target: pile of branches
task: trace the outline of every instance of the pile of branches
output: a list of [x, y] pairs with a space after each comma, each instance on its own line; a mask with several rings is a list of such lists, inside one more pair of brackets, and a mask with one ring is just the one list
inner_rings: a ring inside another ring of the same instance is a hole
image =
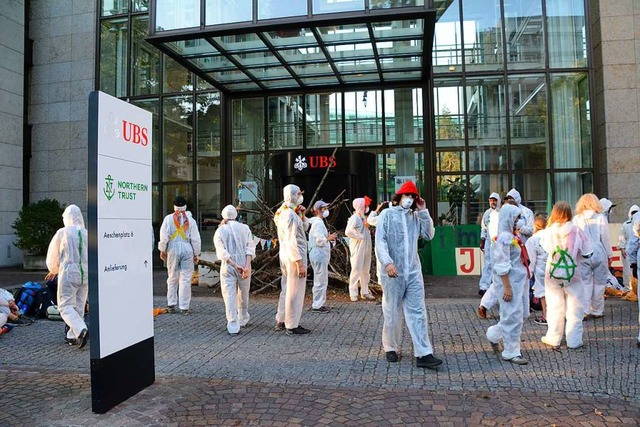
[[[329, 285], [344, 290], [348, 290], [350, 267], [348, 246], [344, 238], [344, 229], [336, 229], [334, 223], [340, 211], [345, 208], [350, 215], [349, 199], [345, 198], [346, 191], [344, 190], [327, 206], [331, 213], [327, 220], [327, 227], [330, 233], [336, 232], [339, 237], [332, 246], [329, 268]], [[279, 241], [278, 244], [269, 245], [256, 250], [256, 256], [252, 262], [251, 293], [255, 293], [279, 291], [282, 274], [279, 261]], [[256, 200], [256, 208], [252, 209], [245, 208], [240, 202], [236, 208], [239, 214], [247, 218], [246, 214], [251, 213], [253, 219], [249, 226], [254, 236], [264, 241], [276, 242], [277, 232], [274, 220], [274, 213], [280, 205], [269, 206], [264, 200], [239, 181], [238, 185], [251, 192]], [[199, 260], [198, 264], [220, 273], [220, 261], [212, 262]], [[371, 281], [376, 283], [375, 256], [372, 252]], [[307, 285], [313, 285], [313, 273], [309, 262], [307, 273]], [[327, 174], [326, 172], [324, 177], [310, 201], [308, 207], [312, 206]], [[213, 286], [214, 292], [219, 287], [219, 283]], [[307, 210], [308, 217], [314, 213]], [[375, 288], [376, 286], [372, 282], [369, 286]]]

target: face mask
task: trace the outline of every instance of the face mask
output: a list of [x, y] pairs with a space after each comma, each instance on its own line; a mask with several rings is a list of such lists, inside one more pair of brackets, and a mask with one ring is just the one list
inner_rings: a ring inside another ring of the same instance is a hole
[[323, 218], [327, 218], [329, 216], [329, 212], [328, 210], [324, 210], [322, 213]]
[[365, 214], [369, 212], [370, 211], [369, 207], [366, 207], [365, 210]]
[[409, 209], [413, 203], [413, 199], [410, 197], [406, 197], [401, 200], [401, 207], [404, 209]]
[[302, 205], [302, 204], [304, 201], [304, 196], [302, 195], [300, 195], [297, 200], [297, 205]]

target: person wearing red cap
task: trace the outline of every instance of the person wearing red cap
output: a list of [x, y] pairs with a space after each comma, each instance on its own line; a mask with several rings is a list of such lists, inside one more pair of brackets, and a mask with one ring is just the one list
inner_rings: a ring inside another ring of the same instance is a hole
[[426, 207], [425, 201], [419, 197], [417, 186], [410, 180], [401, 186], [392, 199], [394, 205], [382, 211], [378, 219], [375, 240], [375, 253], [380, 266], [380, 276], [383, 289], [382, 305], [384, 320], [382, 335], [382, 341], [388, 362], [397, 362], [402, 330], [402, 309], [412, 340], [417, 367], [433, 369], [442, 364], [442, 360], [435, 357], [429, 336], [423, 276], [417, 250], [418, 236], [430, 241], [435, 233], [433, 222]]
[[360, 294], [362, 299], [369, 300], [375, 300], [369, 290], [372, 243], [368, 225], [365, 218], [366, 209], [366, 202], [365, 198], [355, 198], [352, 204], [355, 211], [348, 221], [345, 231], [345, 235], [349, 238], [349, 243], [351, 272], [349, 278], [349, 288], [350, 298], [352, 302], [358, 301], [358, 282], [360, 285]]

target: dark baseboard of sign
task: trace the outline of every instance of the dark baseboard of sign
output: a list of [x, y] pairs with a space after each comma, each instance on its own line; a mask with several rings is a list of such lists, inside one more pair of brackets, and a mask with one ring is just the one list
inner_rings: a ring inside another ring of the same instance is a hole
[[92, 409], [94, 413], [102, 414], [154, 383], [155, 379], [154, 346], [154, 337], [147, 339], [101, 359], [91, 359], [91, 377]]

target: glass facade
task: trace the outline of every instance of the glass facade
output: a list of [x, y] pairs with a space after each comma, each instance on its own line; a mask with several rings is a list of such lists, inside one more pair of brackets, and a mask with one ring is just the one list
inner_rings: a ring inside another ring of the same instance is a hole
[[[293, 32], [272, 30], [256, 34], [214, 36], [211, 41], [185, 40], [172, 42], [188, 64], [225, 82], [225, 94], [144, 40], [154, 2], [138, 0], [103, 0], [100, 10], [98, 89], [125, 99], [154, 113], [154, 226], [170, 210], [173, 196], [184, 193], [203, 231], [205, 249], [222, 206], [239, 199], [238, 181], [255, 182], [263, 196], [277, 191], [270, 184], [269, 156], [295, 148], [343, 147], [376, 153], [378, 200], [390, 198], [404, 178], [414, 179], [425, 192], [433, 216], [443, 223], [477, 223], [491, 192], [518, 188], [527, 206], [545, 212], [553, 201], [564, 199], [574, 204], [579, 194], [593, 190], [594, 165], [584, 1], [434, 0], [428, 3], [437, 11], [432, 54], [433, 75], [430, 81], [420, 79], [421, 60], [415, 56], [430, 53], [423, 43], [423, 28], [409, 20], [389, 21], [381, 18], [372, 24], [327, 25]], [[165, 31], [272, 19], [305, 20], [310, 16], [358, 12], [368, 7], [380, 15], [384, 9], [424, 6], [425, 1], [323, 0], [281, 2], [261, 0], [157, 0], [155, 29]], [[299, 80], [300, 91], [291, 91], [292, 74]], [[410, 86], [400, 79], [417, 72]], [[250, 96], [242, 96], [244, 90], [253, 90]], [[266, 94], [255, 95], [262, 86]]]

